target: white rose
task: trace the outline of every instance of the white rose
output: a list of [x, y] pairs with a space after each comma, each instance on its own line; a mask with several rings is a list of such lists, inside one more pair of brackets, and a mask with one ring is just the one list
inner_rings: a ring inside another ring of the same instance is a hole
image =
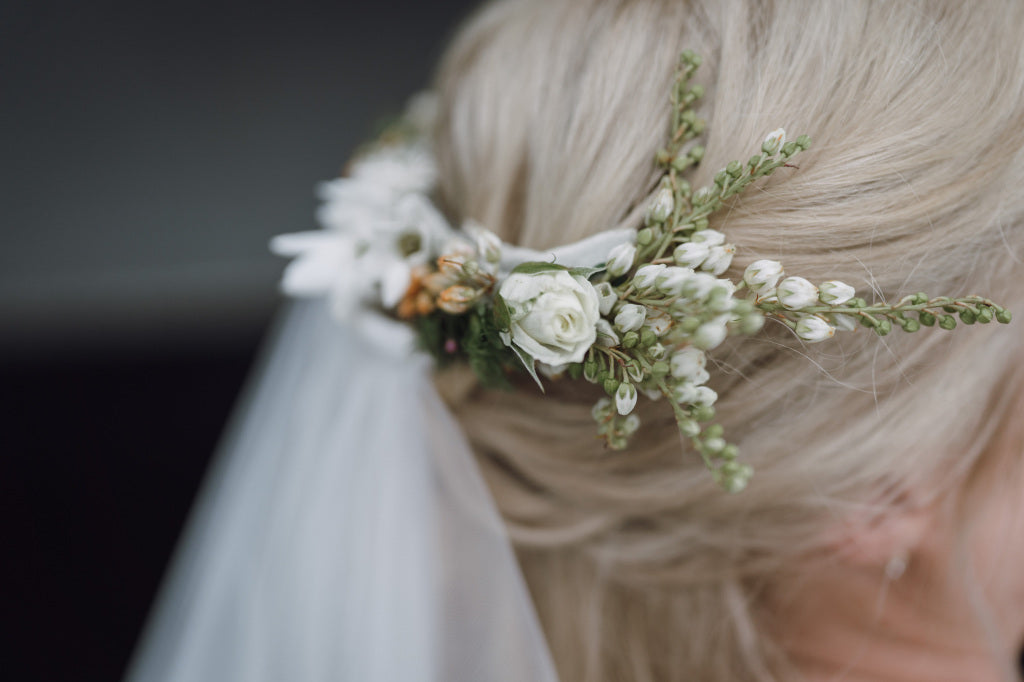
[[513, 345], [540, 362], [555, 365], [582, 361], [586, 353], [596, 340], [596, 324], [600, 318], [598, 295], [593, 286], [584, 278], [562, 270], [533, 273], [513, 273], [500, 285], [499, 294], [509, 311], [509, 329], [505, 336], [507, 344]]

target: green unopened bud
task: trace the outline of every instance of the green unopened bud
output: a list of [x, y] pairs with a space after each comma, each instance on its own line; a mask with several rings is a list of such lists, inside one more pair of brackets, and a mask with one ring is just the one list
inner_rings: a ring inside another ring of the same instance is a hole
[[875, 327], [876, 333], [880, 336], [886, 336], [891, 332], [892, 328], [892, 324], [890, 320], [886, 319], [881, 319]]
[[760, 154], [751, 157], [748, 161], [748, 166], [751, 168], [755, 168], [762, 162], [763, 158]]
[[571, 363], [567, 368], [567, 373], [570, 378], [574, 380], [577, 380], [581, 378], [583, 373], [583, 363]]
[[700, 218], [694, 221], [694, 229], [698, 231], [704, 230], [708, 228], [709, 223], [707, 218]]
[[700, 327], [701, 323], [701, 319], [693, 316], [688, 316], [679, 321], [678, 328], [687, 334], [691, 334], [696, 331], [696, 329]]
[[661, 165], [665, 165], [672, 161], [672, 157], [668, 150], [664, 149], [659, 149], [656, 154], [656, 159], [657, 163]]
[[741, 334], [751, 336], [759, 332], [763, 327], [765, 323], [765, 318], [763, 314], [759, 312], [752, 312], [741, 317], [739, 324], [739, 330]]
[[811, 144], [811, 138], [807, 135], [800, 135], [795, 141], [796, 145], [802, 150], [806, 150], [810, 148]]
[[966, 309], [961, 310], [959, 315], [961, 320], [964, 324], [971, 325], [975, 323], [977, 318], [976, 314], [973, 310]]
[[698, 162], [702, 160], [705, 152], [704, 147], [698, 145], [693, 147], [689, 150], [687, 154], [693, 161]]
[[700, 434], [701, 430], [699, 423], [694, 419], [678, 419], [678, 425], [681, 433], [685, 436], [692, 438]]
[[945, 314], [947, 315], [942, 315], [939, 319], [939, 325], [942, 329], [949, 330], [953, 330], [956, 326], [956, 319], [951, 315]]
[[594, 359], [588, 359], [583, 364], [583, 377], [588, 381], [592, 383], [595, 382], [599, 369], [599, 364]]
[[613, 377], [607, 377], [603, 383], [603, 387], [606, 393], [611, 396], [614, 396], [620, 384], [619, 380]]
[[719, 454], [719, 458], [720, 457], [727, 460], [735, 460], [738, 455], [738, 446], [731, 444], [727, 444], [722, 450]]
[[986, 324], [992, 321], [994, 316], [993, 312], [990, 308], [986, 307], [979, 307], [977, 314], [977, 320], [979, 323]]
[[658, 379], [664, 378], [670, 372], [670, 365], [662, 360], [653, 363], [651, 370], [652, 376]]
[[787, 142], [782, 148], [782, 155], [787, 157], [791, 156], [797, 152], [799, 148], [796, 142]]
[[729, 176], [726, 171], [719, 171], [714, 177], [714, 183], [720, 187], [724, 186], [729, 178]]
[[704, 93], [704, 87], [699, 84], [695, 84], [690, 87], [690, 91], [694, 98], [699, 98], [703, 97]]
[[935, 324], [936, 320], [935, 315], [928, 311], [921, 310], [918, 315], [919, 322], [923, 325], [931, 327]]
[[696, 405], [692, 410], [691, 415], [697, 422], [707, 422], [713, 419], [715, 415], [715, 411], [713, 407], [709, 405]]
[[907, 332], [917, 332], [920, 328], [920, 324], [918, 320], [910, 319], [905, 319], [902, 323], [903, 330]]
[[639, 245], [644, 246], [651, 244], [654, 238], [654, 232], [650, 227], [646, 227], [638, 231], [636, 239]]
[[742, 172], [743, 168], [739, 161], [733, 160], [727, 165], [725, 170], [727, 174], [733, 178], [737, 178]]
[[1010, 322], [1012, 318], [1012, 315], [1010, 311], [1005, 309], [998, 309], [995, 315], [996, 319], [999, 323], [1006, 324]]
[[713, 424], [705, 429], [705, 438], [721, 438], [724, 434], [724, 428], [719, 424]]
[[657, 341], [657, 336], [650, 328], [643, 328], [640, 333], [640, 345], [645, 348], [649, 347]]
[[607, 380], [609, 376], [609, 372], [605, 369], [600, 369], [595, 376], [594, 384], [595, 383], [603, 385], [603, 383]]
[[621, 343], [624, 348], [629, 349], [636, 347], [640, 341], [640, 337], [638, 333], [634, 331], [630, 331], [623, 336]]
[[672, 160], [671, 165], [675, 170], [680, 172], [685, 170], [690, 164], [688, 157], [684, 156], [677, 156]]

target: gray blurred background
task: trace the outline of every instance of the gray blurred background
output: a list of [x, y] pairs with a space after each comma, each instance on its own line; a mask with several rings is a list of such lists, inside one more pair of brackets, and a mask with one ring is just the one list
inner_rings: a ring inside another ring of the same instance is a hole
[[476, 3], [470, 0], [363, 2], [88, 2], [0, 2], [0, 207], [0, 363], [4, 520], [3, 582], [11, 594], [3, 614], [15, 636], [0, 646], [0, 675], [5, 679], [111, 680], [119, 678], [204, 468], [279, 301], [275, 286], [284, 263], [267, 252], [267, 240], [276, 233], [314, 228], [314, 184], [336, 175], [355, 145], [371, 136], [382, 117], [399, 112], [407, 96], [426, 85], [445, 41]]

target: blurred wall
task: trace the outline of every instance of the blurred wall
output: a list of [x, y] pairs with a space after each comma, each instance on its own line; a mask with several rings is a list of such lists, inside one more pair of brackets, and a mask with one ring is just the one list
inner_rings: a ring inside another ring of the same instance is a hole
[[3, 74], [0, 113], [4, 163], [0, 164], [3, 245], [0, 260], [0, 351], [35, 354], [79, 347], [190, 343], [234, 334], [264, 321], [275, 302], [275, 282], [284, 263], [267, 253], [267, 239], [278, 232], [312, 228], [314, 183], [335, 175], [354, 146], [371, 135], [378, 117], [399, 111], [406, 97], [427, 82], [444, 40], [470, 5], [469, 1], [279, 2], [212, 1], [83, 3], [67, 1], [0, 3], [0, 49]]
[[337, 174], [354, 146], [372, 136], [380, 118], [400, 111], [407, 96], [425, 85], [446, 39], [474, 3], [467, 0], [352, 2], [71, 2], [14, 1], [0, 3], [0, 471], [4, 547], [0, 567], [5, 593], [3, 619], [12, 634], [0, 643], [0, 678], [14, 680], [116, 680], [123, 670], [205, 468], [279, 299], [275, 286], [285, 263], [267, 253], [267, 240], [276, 233], [314, 228], [314, 185]]

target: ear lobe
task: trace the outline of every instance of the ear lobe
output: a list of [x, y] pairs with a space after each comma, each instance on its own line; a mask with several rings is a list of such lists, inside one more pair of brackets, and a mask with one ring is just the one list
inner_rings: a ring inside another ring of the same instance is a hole
[[854, 515], [840, 521], [829, 533], [827, 545], [839, 559], [854, 565], [868, 567], [885, 567], [894, 556], [913, 554], [926, 540], [936, 520], [937, 510], [933, 505], [915, 505], [898, 502], [883, 511], [866, 511], [862, 516]]

